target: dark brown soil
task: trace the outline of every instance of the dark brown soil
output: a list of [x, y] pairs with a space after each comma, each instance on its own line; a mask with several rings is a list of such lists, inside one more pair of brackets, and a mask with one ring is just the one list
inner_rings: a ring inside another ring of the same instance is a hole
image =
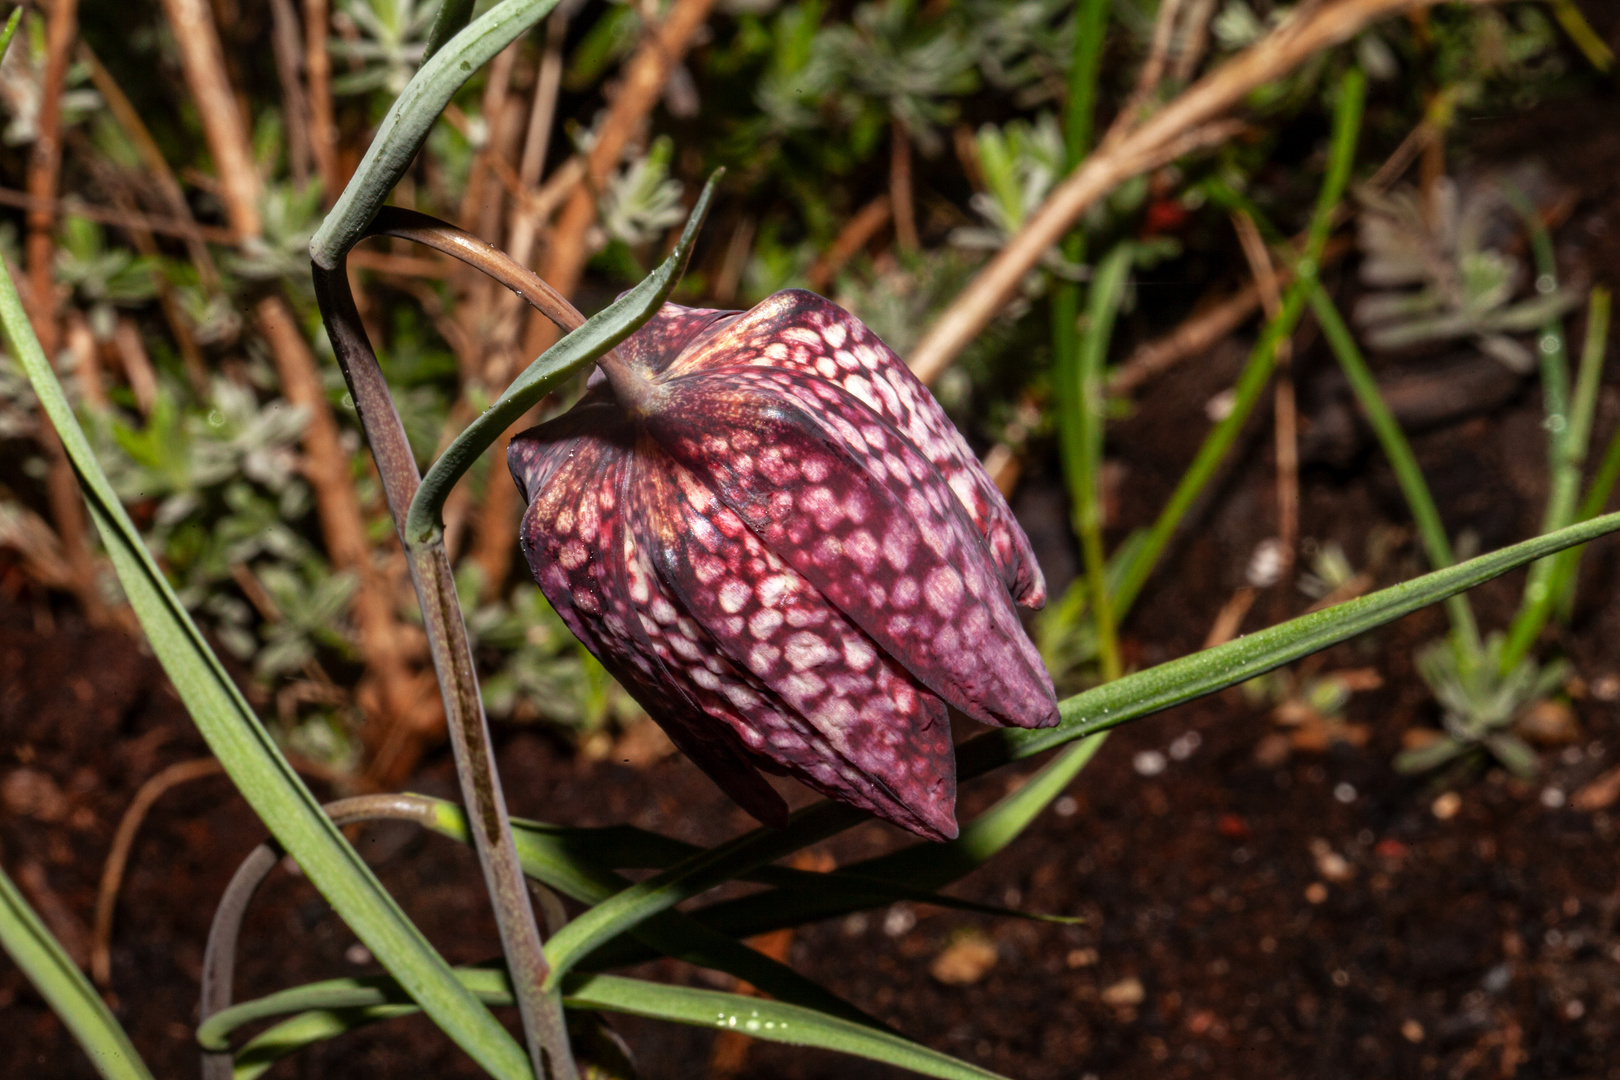
[[[1597, 544], [1588, 554], [1574, 627], [1545, 645], [1570, 657], [1590, 693], [1574, 702], [1580, 739], [1545, 752], [1534, 784], [1486, 770], [1458, 781], [1459, 811], [1443, 820], [1431, 809], [1441, 788], [1390, 769], [1404, 730], [1433, 723], [1434, 707], [1413, 669], [1413, 652], [1445, 630], [1434, 609], [1328, 653], [1315, 670], [1374, 668], [1384, 685], [1353, 696], [1343, 719], [1368, 728], [1369, 740], [1260, 764], [1256, 748], [1279, 728], [1236, 690], [1118, 731], [1062, 804], [958, 890], [967, 897], [1086, 918], [1071, 927], [904, 908], [807, 928], [792, 942], [792, 964], [913, 1037], [1014, 1077], [1620, 1077], [1620, 885], [1610, 813], [1576, 811], [1564, 799], [1620, 762], [1620, 708], [1600, 690], [1620, 673], [1620, 546]], [[65, 938], [87, 939], [96, 883], [119, 816], [145, 777], [205, 751], [154, 662], [127, 639], [26, 599], [0, 603], [0, 784], [33, 784], [32, 813], [0, 816], [0, 856]], [[117, 1012], [159, 1077], [197, 1075], [190, 1035], [208, 919], [229, 875], [264, 832], [222, 777], [194, 781], [164, 796], [139, 835], [119, 908], [112, 953]], [[536, 731], [501, 732], [501, 759], [515, 813], [581, 825], [626, 821], [709, 843], [746, 827], [748, 821], [680, 758], [641, 769], [577, 760]], [[1196, 649], [1274, 520], [1269, 427], [1261, 424], [1127, 625], [1127, 655], [1139, 667]], [[1490, 548], [1534, 532], [1544, 491], [1540, 399], [1528, 383], [1433, 426], [1415, 441], [1448, 525]], [[1549, 109], [1478, 136], [1481, 159], [1502, 158], [1512, 146], [1542, 145], [1551, 172], [1581, 197], [1558, 237], [1566, 278], [1614, 282], [1620, 274], [1620, 124], [1611, 99]], [[1244, 351], [1239, 341], [1161, 381], [1118, 429], [1110, 453], [1125, 465], [1120, 520], [1140, 524], [1158, 507], [1205, 427], [1203, 403], [1228, 383]], [[388, 885], [453, 962], [492, 956], [496, 937], [470, 855], [450, 843], [381, 829], [361, 837]], [[352, 937], [302, 879], [276, 873], [249, 917], [237, 993], [249, 995], [336, 973], [362, 972]], [[1374, 529], [1407, 521], [1391, 476], [1378, 454], [1352, 430], [1349, 444], [1307, 465], [1302, 487], [1302, 535], [1339, 542], [1359, 567]], [[308, 1077], [473, 1077], [477, 1070], [424, 1021], [389, 1023], [307, 1052], [280, 1073]], [[90, 1077], [92, 1068], [15, 969], [0, 963], [0, 1076]], [[620, 1025], [650, 1078], [704, 1077], [713, 1033], [626, 1019]], [[745, 1076], [850, 1079], [895, 1075], [865, 1062], [758, 1044]], [[997, 963], [973, 985], [947, 987], [929, 976], [930, 963], [966, 928], [990, 936]], [[1321, 417], [1341, 395], [1326, 354], [1305, 335], [1297, 363], [1306, 417]], [[1034, 535], [1062, 545], [1061, 495], [1037, 475], [1021, 498]], [[1496, 629], [1510, 616], [1523, 576], [1513, 575], [1475, 594], [1482, 625]], [[829, 846], [843, 860], [904, 841], [873, 823]], [[1247, 629], [1303, 611], [1309, 599], [1276, 589], [1255, 604]], [[1017, 777], [998, 775], [964, 791], [964, 817], [993, 802]], [[409, 786], [450, 795], [450, 766], [441, 755]], [[1138, 754], [1189, 748], [1189, 731], [1202, 740], [1154, 776], [1140, 775]], [[1385, 583], [1422, 569], [1408, 544], [1381, 571]], [[1606, 439], [1620, 417], [1620, 389], [1603, 393], [1598, 438]], [[705, 984], [707, 976], [669, 961], [640, 974]], [[1051, 566], [1073, 565], [1068, 551], [1051, 551]], [[1449, 359], [1411, 359], [1404, 371]]]

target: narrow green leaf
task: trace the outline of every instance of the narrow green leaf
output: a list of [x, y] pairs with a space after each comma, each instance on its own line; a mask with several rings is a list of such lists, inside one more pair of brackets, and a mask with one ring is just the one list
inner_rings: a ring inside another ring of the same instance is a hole
[[323, 811], [288, 763], [201, 635], [150, 554], [99, 465], [30, 326], [8, 272], [0, 277], [0, 316], [12, 355], [21, 364], [75, 469], [92, 516], [126, 594], [156, 654], [201, 733], [248, 803], [357, 935], [447, 1033], [490, 1073], [514, 1080], [531, 1076], [526, 1055], [496, 1019], [455, 981], [448, 966], [405, 915]]
[[1620, 529], [1620, 514], [1611, 514], [1516, 544], [1334, 607], [1325, 609], [1086, 691], [1060, 702], [1061, 723], [1051, 729], [992, 731], [976, 737], [959, 747], [959, 777], [971, 777], [1083, 737], [1235, 685], [1399, 618], [1545, 556]]
[[[713, 928], [703, 925], [680, 911], [662, 911], [629, 931], [653, 956], [664, 955], [735, 976], [781, 1000], [879, 1029], [885, 1026], [790, 967]], [[629, 887], [632, 882], [584, 856], [566, 855], [514, 821], [514, 838], [525, 873], [581, 902], [594, 905]], [[470, 841], [464, 812], [453, 804], [432, 800], [435, 804], [433, 830], [465, 844]]]
[[659, 310], [681, 276], [724, 170], [717, 170], [710, 178], [693, 209], [674, 250], [654, 272], [547, 350], [510, 384], [500, 398], [464, 429], [429, 469], [413, 499], [406, 521], [405, 535], [419, 543], [430, 542], [442, 529], [442, 507], [455, 483], [502, 434], [561, 381], [596, 360], [633, 333]]
[[[957, 839], [944, 843], [920, 843], [884, 856], [848, 865], [840, 874], [817, 876], [906, 885], [918, 890], [936, 889], [958, 880], [982, 865], [1018, 836], [1069, 784], [1102, 745], [1102, 738], [1092, 737], [1069, 748], [962, 830]], [[710, 905], [693, 913], [694, 919], [738, 938], [839, 916], [874, 906], [856, 890], [830, 880], [819, 886], [809, 882]]]
[[[0, 947], [9, 955], [75, 1037], [101, 1075], [109, 1080], [152, 1080], [152, 1076], [121, 1027], [98, 994], [30, 906], [10, 878], [0, 868]], [[6, 29], [7, 36], [15, 29], [16, 13]], [[0, 54], [4, 53], [4, 42], [0, 40]]]
[[1117, 611], [1123, 613], [1131, 607], [1187, 513], [1220, 467], [1271, 376], [1280, 344], [1293, 332], [1307, 299], [1308, 288], [1315, 281], [1325, 245], [1332, 229], [1333, 215], [1348, 182], [1361, 125], [1366, 79], [1359, 69], [1351, 68], [1340, 82], [1327, 170], [1307, 233], [1304, 250], [1294, 266], [1295, 279], [1285, 293], [1277, 315], [1269, 320], [1233, 387], [1233, 410], [1211, 430], [1142, 543], [1124, 569], [1114, 602]]
[[[672, 986], [610, 975], [576, 975], [565, 981], [564, 1004], [570, 1008], [623, 1013], [719, 1030], [734, 1030], [762, 1040], [827, 1049], [893, 1065], [922, 1075], [960, 1080], [994, 1080], [998, 1075], [886, 1032], [829, 1017], [793, 1005], [731, 993]], [[210, 1041], [221, 1046], [231, 1029], [253, 1021], [287, 1013], [319, 1013], [306, 1021], [303, 1016], [273, 1028], [249, 1043], [242, 1053], [261, 1061], [269, 1052], [289, 1053], [306, 1043], [293, 1044], [298, 1037], [327, 1038], [350, 1026], [399, 1014], [376, 1011], [406, 1005], [403, 996], [390, 978], [377, 977], [330, 980], [280, 992], [218, 1013], [209, 1027]], [[510, 1005], [512, 998], [505, 970], [489, 967], [457, 969], [456, 973], [468, 990], [490, 1005]]]
[[[331, 271], [362, 236], [365, 229], [411, 162], [434, 123], [462, 85], [485, 63], [551, 11], [559, 0], [503, 0], [465, 28], [423, 63], [388, 111], [354, 175], [310, 242], [310, 255], [316, 264]], [[447, 0], [454, 15], [459, 0]]]

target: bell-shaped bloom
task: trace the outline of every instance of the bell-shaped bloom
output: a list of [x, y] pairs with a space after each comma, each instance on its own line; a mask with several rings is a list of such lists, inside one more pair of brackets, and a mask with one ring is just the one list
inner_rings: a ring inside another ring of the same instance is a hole
[[575, 409], [512, 440], [508, 463], [528, 502], [521, 543], [540, 587], [566, 623], [688, 756], [745, 809], [768, 825], [785, 822], [786, 805], [757, 770], [790, 775], [819, 791], [929, 838], [955, 837], [955, 760], [946, 705], [992, 726], [1049, 727], [1059, 719], [1051, 680], [1018, 621], [1013, 602], [1040, 607], [1046, 589], [1026, 536], [962, 437], [903, 363], [855, 317], [811, 292], [778, 293], [746, 313], [666, 306], [621, 347]]

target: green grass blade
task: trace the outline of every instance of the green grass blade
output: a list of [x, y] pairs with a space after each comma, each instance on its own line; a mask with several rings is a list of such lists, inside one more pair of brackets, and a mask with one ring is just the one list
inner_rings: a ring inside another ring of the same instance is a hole
[[1516, 544], [1322, 611], [1315, 612], [1078, 694], [1060, 703], [1061, 723], [1051, 729], [992, 731], [976, 737], [959, 747], [959, 777], [970, 777], [1137, 718], [1219, 691], [1358, 635], [1541, 558], [1620, 529], [1620, 514], [1611, 514]]
[[1124, 299], [1136, 246], [1128, 240], [1118, 245], [1096, 268], [1090, 290], [1086, 327], [1079, 346], [1074, 403], [1077, 408], [1074, 461], [1065, 463], [1071, 467], [1070, 486], [1074, 493], [1077, 530], [1080, 536], [1090, 600], [1090, 610], [1097, 637], [1102, 677], [1111, 680], [1123, 673], [1116, 638], [1114, 608], [1107, 581], [1107, 560], [1104, 548], [1101, 480], [1105, 435], [1106, 407], [1104, 369], [1115, 320]]
[[[1583, 548], [1577, 547], [1560, 552], [1556, 557], [1532, 568], [1532, 580], [1527, 585], [1525, 598], [1508, 631], [1502, 652], [1502, 671], [1511, 671], [1528, 655], [1556, 607], [1570, 599]], [[1607, 346], [1611, 307], [1609, 290], [1596, 286], [1589, 298], [1587, 335], [1583, 347], [1570, 423], [1570, 439], [1566, 449], [1577, 473], [1584, 463], [1589, 446], [1592, 420]], [[1576, 515], [1576, 520], [1588, 520], [1603, 509], [1620, 473], [1620, 432], [1616, 433]], [[1552, 567], [1541, 579], [1534, 576], [1544, 564]]]
[[463, 430], [429, 469], [411, 503], [404, 534], [415, 543], [430, 543], [442, 530], [442, 508], [456, 482], [495, 441], [560, 382], [596, 360], [633, 333], [658, 310], [681, 277], [724, 170], [717, 170], [707, 183], [688, 219], [675, 249], [655, 271], [578, 328], [565, 336], [527, 367], [489, 408]]
[[[943, 844], [924, 843], [845, 867], [842, 874], [865, 881], [907, 885], [918, 890], [937, 889], [958, 880], [984, 864], [1020, 834], [1050, 802], [1063, 791], [1103, 744], [1098, 736], [1073, 745], [961, 831], [959, 838]], [[810, 883], [710, 905], [693, 913], [694, 919], [734, 936], [747, 936], [839, 916], [876, 905], [860, 902], [863, 897], [834, 888], [815, 888]]]
[[[431, 128], [452, 97], [479, 68], [553, 9], [559, 0], [503, 0], [458, 33], [446, 45], [423, 63], [388, 111], [354, 175], [310, 242], [310, 256], [320, 266], [331, 271], [359, 239], [415, 156]], [[446, 6], [455, 9], [458, 0], [447, 0]]]
[[[956, 1080], [996, 1080], [997, 1075], [887, 1032], [829, 1017], [789, 1004], [731, 993], [674, 986], [609, 975], [576, 975], [567, 980], [564, 991], [565, 1007], [627, 1014], [720, 1030], [734, 1030], [762, 1040], [831, 1050], [900, 1067], [921, 1075]], [[376, 977], [331, 980], [273, 994], [219, 1013], [209, 1031], [210, 1040], [220, 1045], [231, 1029], [251, 1021], [288, 1013], [320, 1013], [306, 1021], [303, 1016], [268, 1031], [243, 1049], [263, 1056], [270, 1045], [283, 1054], [296, 1050], [295, 1037], [326, 1038], [360, 1024], [400, 1013], [379, 1011], [406, 1005], [402, 994], [390, 978]], [[464, 986], [489, 1005], [510, 1005], [512, 997], [505, 970], [488, 967], [456, 969]], [[304, 1025], [289, 1032], [289, 1024]]]
[[[121, 1027], [98, 994], [30, 906], [11, 879], [0, 868], [0, 947], [8, 954], [74, 1036], [101, 1075], [109, 1080], [152, 1080], [152, 1076]], [[14, 14], [8, 33], [16, 27]]]
[[455, 981], [448, 966], [405, 915], [323, 811], [280, 752], [175, 595], [113, 491], [29, 325], [9, 274], [0, 277], [0, 316], [12, 355], [21, 364], [74, 466], [92, 516], [123, 587], [153, 649], [203, 736], [247, 802], [355, 933], [447, 1033], [490, 1073], [514, 1080], [531, 1075], [526, 1055], [496, 1019]]
[[1365, 95], [1365, 75], [1353, 67], [1341, 81], [1335, 114], [1328, 166], [1307, 234], [1305, 248], [1294, 267], [1294, 280], [1287, 290], [1277, 315], [1269, 320], [1234, 387], [1234, 409], [1212, 429], [1135, 555], [1125, 568], [1114, 603], [1117, 612], [1129, 610], [1182, 521], [1226, 457], [1270, 377], [1281, 342], [1291, 334], [1306, 304], [1308, 289], [1316, 279], [1335, 210], [1348, 183], [1360, 129]]
[[[1383, 400], [1374, 377], [1331, 298], [1319, 283], [1313, 283], [1309, 300], [1322, 331], [1397, 478], [1431, 565], [1438, 569], [1456, 564], [1453, 550], [1430, 491], [1404, 433]], [[1480, 638], [1472, 611], [1465, 597], [1459, 595], [1447, 599], [1446, 606], [1454, 627], [1467, 645], [1478, 651]]]
[[[782, 1000], [870, 1026], [883, 1027], [880, 1023], [790, 967], [713, 928], [703, 925], [684, 913], [663, 910], [630, 931], [654, 955], [665, 955], [735, 976]], [[588, 859], [563, 853], [540, 836], [514, 822], [514, 838], [525, 873], [585, 904], [596, 904], [631, 886], [631, 881]], [[464, 811], [452, 804], [432, 799], [436, 806], [432, 830], [463, 843], [470, 843]]]
[[414, 1006], [402, 1004], [352, 1009], [314, 1010], [300, 1014], [271, 1028], [253, 1039], [236, 1055], [233, 1073], [234, 1080], [255, 1080], [280, 1060], [316, 1042], [327, 1040], [369, 1024], [412, 1014], [418, 1011]]

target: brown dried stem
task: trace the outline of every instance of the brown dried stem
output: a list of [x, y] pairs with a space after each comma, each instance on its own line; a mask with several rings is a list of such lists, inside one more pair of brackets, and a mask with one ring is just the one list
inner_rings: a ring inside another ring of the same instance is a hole
[[1110, 135], [1103, 145], [1057, 186], [1019, 232], [967, 286], [914, 349], [908, 362], [921, 380], [930, 382], [991, 322], [1016, 292], [1025, 274], [1066, 234], [1084, 211], [1124, 181], [1181, 155], [1174, 152], [1189, 136], [1240, 104], [1251, 91], [1284, 75], [1316, 53], [1346, 41], [1375, 20], [1428, 5], [1438, 0], [1335, 0], [1295, 14], [1253, 46], [1204, 77], [1146, 121]]
[[810, 288], [818, 292], [825, 289], [848, 261], [867, 245], [888, 222], [891, 215], [891, 199], [885, 194], [871, 201], [848, 220], [830, 246], [811, 266], [806, 276]]
[[[586, 160], [584, 182], [573, 190], [550, 237], [542, 277], [565, 297], [575, 292], [590, 251], [586, 238], [596, 215], [596, 196], [662, 95], [670, 70], [683, 59], [716, 0], [677, 0], [668, 16], [649, 34], [625, 66], [621, 84]], [[489, 486], [472, 556], [482, 570], [486, 587], [498, 588], [510, 572], [517, 508], [515, 485], [498, 484]], [[557, 339], [553, 324], [543, 317], [530, 316], [520, 352], [529, 357], [538, 356]], [[504, 456], [507, 439], [503, 437], [492, 449], [499, 461]]]
[[297, 13], [292, 0], [270, 0], [272, 16], [272, 43], [278, 79], [281, 87], [289, 166], [294, 184], [301, 189], [309, 179], [311, 163], [307, 101], [301, 79], [301, 69], [303, 65], [303, 44]]
[[308, 83], [309, 127], [310, 149], [326, 201], [334, 199], [342, 184], [337, 165], [337, 136], [331, 90], [331, 64], [327, 41], [329, 10], [328, 0], [304, 0], [305, 66]]
[[103, 869], [98, 892], [90, 955], [91, 972], [96, 984], [104, 989], [111, 988], [110, 942], [118, 895], [135, 838], [146, 815], [161, 796], [172, 788], [186, 782], [219, 773], [223, 770], [217, 759], [210, 757], [180, 762], [169, 766], [144, 782], [121, 818]]
[[[1274, 389], [1274, 425], [1276, 468], [1277, 536], [1281, 558], [1278, 579], [1283, 582], [1289, 581], [1296, 557], [1299, 495], [1298, 476], [1297, 413], [1294, 386], [1291, 376], [1292, 342], [1283, 338], [1276, 350], [1277, 377]], [[1240, 210], [1232, 215], [1233, 223], [1268, 319], [1276, 319], [1282, 305], [1279, 275], [1252, 216]]]

